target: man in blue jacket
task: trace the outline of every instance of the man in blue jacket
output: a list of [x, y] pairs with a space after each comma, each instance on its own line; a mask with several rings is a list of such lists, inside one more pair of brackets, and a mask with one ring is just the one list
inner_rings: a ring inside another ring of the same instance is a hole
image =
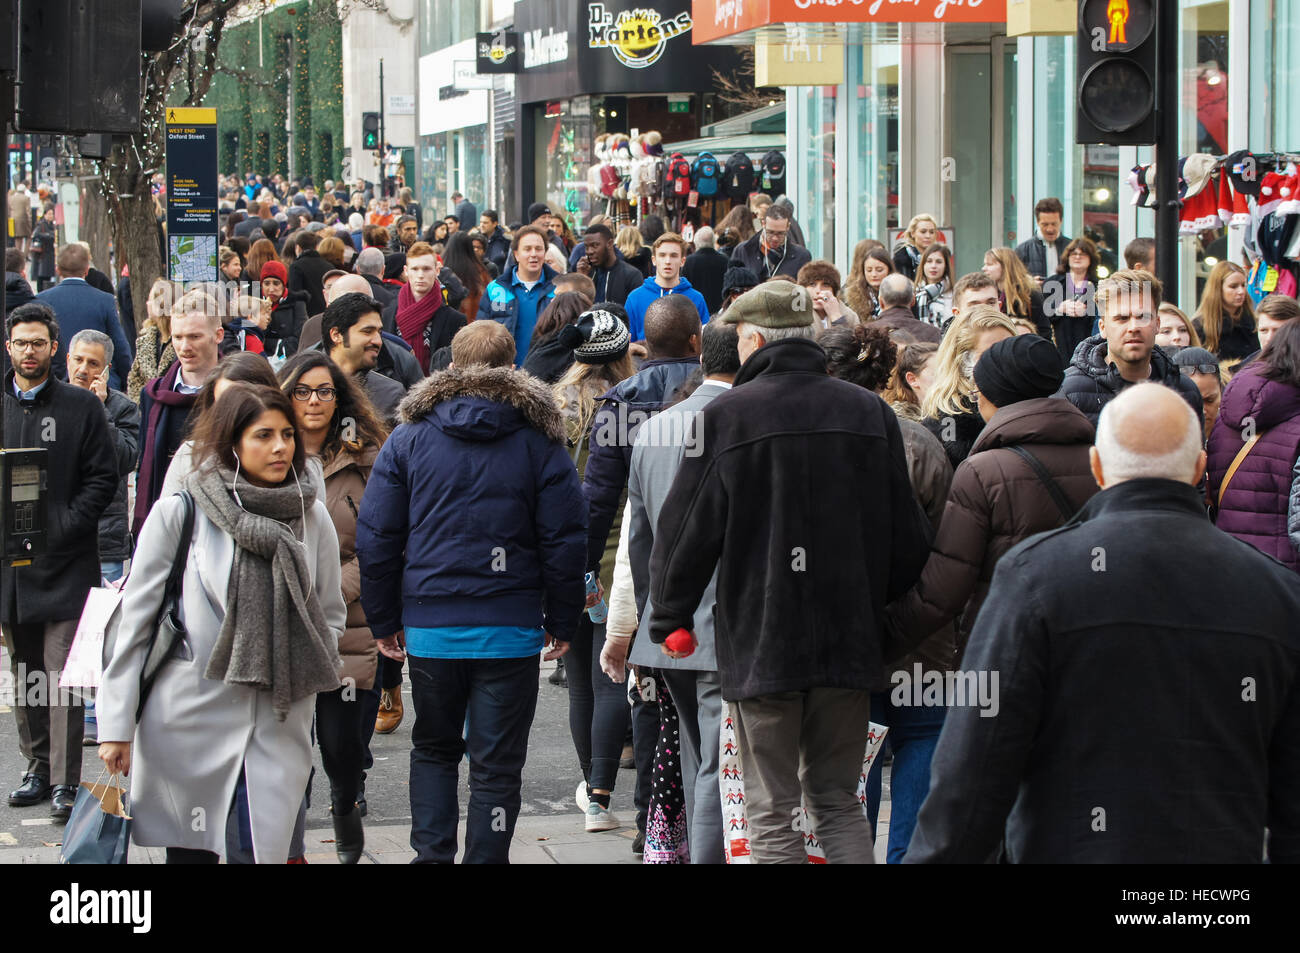
[[452, 863], [457, 852], [458, 765], [468, 750], [471, 786], [464, 863], [505, 863], [520, 807], [522, 774], [539, 685], [539, 651], [549, 645], [548, 661], [566, 653], [584, 606], [585, 502], [565, 441], [563, 421], [546, 384], [513, 367], [514, 341], [498, 322], [482, 321], [463, 328], [452, 342], [452, 367], [416, 385], [401, 406], [401, 422], [378, 455], [361, 504], [356, 537], [363, 609], [382, 654], [397, 661], [410, 657], [411, 690], [416, 714], [411, 761], [412, 846], [418, 863]]
[[[40, 293], [36, 299], [53, 310], [63, 334], [69, 340], [82, 330], [94, 330], [108, 335], [113, 343], [113, 358], [109, 384], [111, 389], [125, 391], [133, 357], [133, 349], [121, 327], [115, 296], [88, 285], [85, 279], [90, 267], [89, 253], [83, 246], [74, 243], [63, 246], [57, 254], [56, 270], [61, 279], [59, 284]], [[66, 354], [60, 349], [53, 356], [53, 374], [61, 380], [67, 381]]]
[[655, 275], [645, 280], [642, 286], [629, 294], [625, 305], [629, 318], [629, 329], [634, 342], [645, 341], [645, 318], [647, 310], [653, 301], [668, 295], [682, 295], [696, 307], [702, 324], [708, 322], [710, 315], [706, 301], [681, 274], [685, 253], [685, 243], [681, 236], [671, 232], [665, 232], [656, 239], [652, 246]]
[[490, 283], [481, 298], [477, 318], [481, 320], [490, 319], [502, 324], [516, 341], [515, 366], [521, 366], [527, 354], [537, 319], [555, 293], [553, 280], [557, 273], [544, 263], [547, 246], [546, 233], [534, 226], [525, 226], [515, 232], [511, 249], [517, 262], [500, 277]]

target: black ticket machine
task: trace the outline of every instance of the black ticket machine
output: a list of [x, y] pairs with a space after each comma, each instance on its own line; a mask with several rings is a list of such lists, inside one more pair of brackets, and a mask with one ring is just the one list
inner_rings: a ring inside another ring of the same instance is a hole
[[47, 481], [48, 449], [0, 449], [0, 511], [3, 515], [3, 558], [6, 565], [12, 567], [30, 565], [33, 558], [44, 554], [47, 543]]

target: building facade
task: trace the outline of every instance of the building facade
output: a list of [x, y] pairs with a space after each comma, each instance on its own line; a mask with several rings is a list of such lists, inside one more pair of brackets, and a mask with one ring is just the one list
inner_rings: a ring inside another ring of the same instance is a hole
[[[1064, 232], [1098, 239], [1110, 261], [1117, 261], [1129, 239], [1155, 233], [1155, 212], [1133, 206], [1129, 170], [1152, 159], [1148, 148], [1075, 145], [1075, 1], [1066, 0], [974, 0], [958, 5], [932, 0], [914, 3], [831, 5], [784, 0], [742, 5], [729, 0], [693, 0], [697, 44], [754, 44], [793, 64], [837, 63], [838, 81], [788, 87], [789, 192], [814, 254], [846, 267], [856, 241], [871, 236], [892, 243], [913, 214], [930, 211], [950, 233], [958, 271], [976, 270], [990, 246], [1013, 246], [1033, 235], [1033, 207], [1038, 197], [1059, 196], [1065, 207]], [[1180, 154], [1300, 150], [1300, 115], [1293, 101], [1300, 87], [1300, 4], [1279, 0], [1179, 0]], [[1194, 307], [1199, 280], [1220, 257], [1241, 261], [1241, 229], [1226, 229], [1181, 239], [1177, 301]]]

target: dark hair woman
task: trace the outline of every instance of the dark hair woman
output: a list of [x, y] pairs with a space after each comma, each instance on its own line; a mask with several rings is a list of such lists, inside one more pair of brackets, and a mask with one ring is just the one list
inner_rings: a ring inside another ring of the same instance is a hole
[[491, 279], [475, 252], [471, 236], [465, 232], [456, 232], [449, 237], [443, 255], [443, 265], [454, 273], [465, 287], [466, 294], [458, 309], [466, 316], [466, 321], [473, 321], [476, 317], [482, 295]]
[[[560, 332], [565, 326], [576, 324], [581, 314], [592, 306], [584, 296], [576, 292], [565, 292], [555, 296], [540, 315], [531, 339], [527, 356], [522, 366], [524, 370], [548, 384], [556, 383], [574, 362], [573, 345], [559, 342]], [[626, 314], [623, 308], [611, 302], [596, 307], [616, 315], [626, 323]]]
[[[199, 419], [195, 434], [195, 469], [185, 482], [193, 501], [192, 528], [186, 536], [186, 503], [179, 495], [158, 500], [144, 523], [122, 602], [120, 631], [97, 698], [101, 758], [111, 772], [126, 774], [132, 770], [133, 838], [138, 845], [166, 847], [168, 863], [216, 863], [226, 850], [226, 823], [241, 781], [246, 788], [253, 857], [257, 863], [285, 864], [311, 766], [311, 727], [317, 693], [339, 687], [337, 646], [346, 618], [335, 530], [313, 484], [301, 479], [304, 453], [290, 400], [278, 389], [237, 383]], [[180, 590], [185, 639], [161, 668], [142, 710], [140, 684], [150, 638], [155, 632], [168, 576], [183, 548], [189, 548]]]
[[[1042, 310], [1051, 323], [1063, 366], [1069, 366], [1079, 343], [1094, 334], [1093, 328], [1098, 319], [1095, 295], [1098, 279], [1099, 254], [1092, 240], [1080, 237], [1070, 241], [1059, 260], [1057, 273], [1046, 278], [1042, 285]], [[1012, 315], [1012, 309], [1008, 306], [1007, 314]], [[1025, 317], [1017, 311], [1016, 316]], [[999, 287], [1006, 287], [1001, 281]]]
[[1289, 527], [1300, 527], [1300, 486], [1293, 472], [1300, 453], [1300, 324], [1290, 321], [1277, 330], [1260, 358], [1242, 368], [1224, 388], [1218, 419], [1209, 437], [1207, 466], [1212, 513], [1217, 527], [1284, 563], [1295, 571], [1300, 571], [1300, 556], [1290, 536]]
[[378, 652], [360, 602], [360, 576], [355, 551], [356, 525], [364, 491], [376, 457], [389, 433], [362, 389], [322, 352], [310, 351], [291, 358], [279, 371], [282, 391], [291, 397], [304, 451], [319, 458], [324, 468], [325, 503], [337, 535], [347, 622], [339, 650], [343, 660], [342, 687], [316, 695], [317, 738], [329, 783], [336, 850], [341, 863], [356, 864], [365, 844], [358, 801], [366, 751], [374, 729], [374, 699], [368, 707], [366, 696], [375, 692]]
[[894, 272], [894, 263], [887, 251], [879, 244], [870, 245], [867, 239], [855, 246], [852, 264], [843, 288], [843, 298], [864, 323], [876, 319], [882, 310], [879, 301], [879, 287], [884, 278]]

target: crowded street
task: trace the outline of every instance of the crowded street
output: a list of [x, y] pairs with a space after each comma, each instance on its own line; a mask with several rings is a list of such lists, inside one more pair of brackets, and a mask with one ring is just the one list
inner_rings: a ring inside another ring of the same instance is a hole
[[[702, 0], [17, 0], [0, 6], [0, 69], [7, 204], [0, 513], [0, 866], [14, 869], [43, 926], [192, 936], [188, 885], [244, 865], [927, 866], [926, 881], [869, 873], [885, 910], [919, 911], [917, 887], [960, 893], [951, 928], [1014, 895], [1091, 930], [1279, 927], [1284, 905], [1268, 871], [1300, 860], [1300, 120], [1292, 99], [1300, 7], [1280, 0], [910, 0], [906, 3]], [[1009, 872], [1037, 863], [1076, 868], [1059, 882]], [[292, 873], [249, 901], [250, 916], [273, 917], [272, 897]], [[943, 867], [996, 866], [975, 882]], [[163, 878], [160, 866], [223, 868]]]

